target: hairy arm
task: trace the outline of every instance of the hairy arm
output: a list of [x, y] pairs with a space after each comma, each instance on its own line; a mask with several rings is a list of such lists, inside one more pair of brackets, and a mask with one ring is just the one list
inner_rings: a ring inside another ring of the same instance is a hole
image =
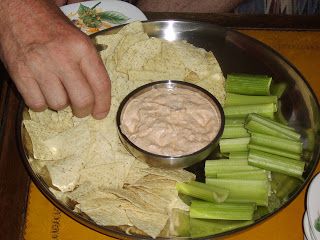
[[91, 113], [94, 117], [99, 119], [105, 117], [109, 109], [110, 103], [110, 81], [102, 62], [89, 38], [74, 27], [58, 8], [52, 0], [0, 0], [0, 26], [2, 30], [0, 34], [0, 57], [26, 103], [31, 109], [39, 111], [44, 110], [47, 106], [55, 110], [59, 110], [70, 104], [76, 116], [83, 117]]

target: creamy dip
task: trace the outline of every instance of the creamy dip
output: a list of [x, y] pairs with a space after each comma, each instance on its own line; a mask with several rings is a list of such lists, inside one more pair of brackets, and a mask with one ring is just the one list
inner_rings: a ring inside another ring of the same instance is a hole
[[121, 130], [134, 144], [142, 149], [155, 154], [169, 156], [179, 156], [193, 153], [207, 146], [214, 138], [218, 133], [221, 123], [221, 118], [216, 106], [207, 99], [198, 93], [189, 89], [179, 88], [170, 89], [164, 88], [154, 88], [134, 98], [129, 102], [121, 116]]

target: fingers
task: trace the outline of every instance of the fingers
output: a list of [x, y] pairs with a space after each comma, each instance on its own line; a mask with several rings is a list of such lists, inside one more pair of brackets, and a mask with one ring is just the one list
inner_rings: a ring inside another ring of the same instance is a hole
[[44, 96], [49, 107], [54, 110], [61, 110], [65, 108], [68, 104], [68, 99], [66, 91], [58, 77], [54, 74], [50, 73], [47, 72], [46, 74], [41, 76], [37, 76], [38, 78], [38, 83], [42, 93]]
[[60, 110], [70, 104], [75, 116], [80, 117], [84, 117], [92, 114], [95, 119], [102, 119], [107, 115], [110, 105], [110, 80], [101, 59], [91, 44], [91, 42], [84, 38], [79, 38], [78, 44], [74, 44], [68, 48], [63, 47], [59, 44], [49, 44], [35, 48], [31, 48], [25, 52], [24, 60], [19, 60], [10, 71], [19, 91], [23, 97], [26, 103], [32, 110], [39, 111], [45, 110], [48, 106], [54, 110]]
[[94, 105], [92, 111], [93, 117], [97, 119], [101, 119], [105, 117], [109, 111], [111, 100], [111, 86], [109, 77], [103, 64], [101, 59], [95, 51], [92, 51], [87, 57], [82, 60], [80, 66], [83, 73], [87, 80], [90, 85], [94, 95]]
[[28, 72], [26, 68], [22, 65], [17, 70], [12, 72], [12, 79], [13, 79], [18, 90], [22, 96], [24, 100], [26, 105], [31, 109], [35, 111], [44, 111], [47, 107], [46, 101], [38, 84], [35, 80], [33, 76]]
[[60, 79], [62, 83], [65, 88], [69, 98], [74, 115], [78, 117], [84, 117], [92, 113], [93, 108], [95, 99], [91, 87], [86, 79], [82, 73], [79, 66], [69, 64], [71, 65], [66, 66], [63, 74], [63, 78]]

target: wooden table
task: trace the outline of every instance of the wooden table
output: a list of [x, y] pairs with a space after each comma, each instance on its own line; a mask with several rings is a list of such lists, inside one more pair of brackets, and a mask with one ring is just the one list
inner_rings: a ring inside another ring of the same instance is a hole
[[[224, 26], [240, 28], [243, 32], [264, 42], [288, 58], [304, 75], [315, 92], [319, 100], [320, 96], [319, 64], [320, 62], [320, 17], [303, 17], [297, 18], [289, 17], [285, 17], [241, 16], [205, 14], [189, 14], [147, 13], [148, 19], [169, 18], [181, 18], [214, 22]], [[0, 239], [7, 240], [23, 239], [23, 232], [27, 206], [27, 202], [30, 180], [20, 161], [16, 145], [15, 128], [15, 119], [20, 98], [3, 66], [0, 66], [0, 183]], [[301, 224], [304, 207], [304, 190], [287, 208], [258, 227], [249, 229], [249, 233], [255, 234], [253, 239], [302, 239], [302, 228]], [[242, 233], [231, 236], [229, 239], [249, 239]], [[288, 224], [291, 220], [292, 226], [284, 226], [281, 224]], [[254, 27], [259, 27], [259, 30], [249, 30]], [[305, 29], [301, 31], [295, 31], [298, 29]], [[320, 171], [319, 165], [316, 171]], [[274, 234], [277, 230], [279, 234]], [[264, 28], [271, 29], [266, 31]]]

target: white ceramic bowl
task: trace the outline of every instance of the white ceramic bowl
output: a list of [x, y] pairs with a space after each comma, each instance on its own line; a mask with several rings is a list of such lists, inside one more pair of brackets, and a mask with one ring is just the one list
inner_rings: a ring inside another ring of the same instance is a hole
[[320, 240], [320, 232], [316, 230], [314, 226], [315, 222], [320, 216], [320, 173], [318, 173], [313, 179], [310, 184], [307, 193], [307, 212], [310, 228], [311, 226], [311, 235], [313, 236], [314, 240]]
[[303, 222], [304, 238], [307, 240], [315, 240], [312, 235], [311, 232], [311, 227], [312, 227], [309, 222], [307, 211], [305, 211], [303, 218]]

